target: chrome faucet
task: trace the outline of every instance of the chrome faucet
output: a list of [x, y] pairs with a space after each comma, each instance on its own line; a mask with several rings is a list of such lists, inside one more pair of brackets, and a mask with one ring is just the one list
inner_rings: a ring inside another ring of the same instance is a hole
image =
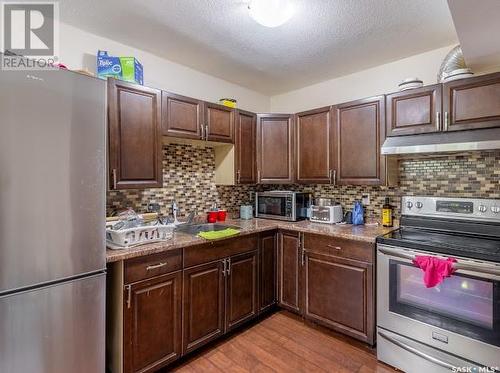
[[177, 218], [178, 208], [178, 206], [175, 200], [173, 200], [172, 205], [172, 211], [174, 219], [174, 224], [179, 224], [179, 222]]

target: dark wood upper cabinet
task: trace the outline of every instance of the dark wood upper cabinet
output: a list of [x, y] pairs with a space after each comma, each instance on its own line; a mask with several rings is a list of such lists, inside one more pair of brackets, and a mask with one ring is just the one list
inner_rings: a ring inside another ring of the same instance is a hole
[[234, 141], [234, 110], [228, 107], [222, 105], [206, 102], [205, 101], [204, 106], [205, 134], [205, 138], [209, 141], [233, 143]]
[[227, 268], [227, 283], [226, 320], [226, 330], [230, 330], [238, 326], [244, 322], [255, 317], [258, 312], [258, 276], [258, 250], [233, 256], [228, 259]]
[[161, 91], [154, 89], [113, 79], [108, 79], [108, 109], [110, 189], [150, 188], [161, 187], [163, 182], [162, 165], [161, 120]]
[[263, 233], [260, 238], [260, 280], [259, 284], [260, 300], [260, 312], [264, 311], [273, 306], [276, 302], [276, 295], [277, 273], [276, 269], [277, 259], [276, 234], [272, 232], [270, 233]]
[[334, 139], [333, 122], [331, 119], [331, 106], [295, 114], [296, 140], [296, 181], [299, 183], [332, 183], [334, 164], [333, 149]]
[[184, 324], [183, 353], [186, 354], [223, 334], [225, 325], [224, 320], [225, 280], [222, 260], [194, 267], [184, 270], [184, 293], [183, 297], [184, 307]]
[[162, 122], [163, 134], [167, 136], [194, 139], [202, 139], [202, 135], [204, 123], [204, 118], [203, 101], [192, 98], [162, 91]]
[[411, 135], [436, 132], [441, 130], [441, 116], [442, 109], [441, 105], [442, 85], [438, 84], [391, 94], [386, 96], [387, 114], [386, 122], [387, 132], [387, 136]]
[[257, 114], [257, 183], [280, 184], [292, 183], [294, 180], [294, 169], [293, 150], [294, 146], [293, 123], [293, 115], [285, 114]]
[[301, 312], [300, 297], [301, 290], [300, 249], [300, 235], [295, 232], [283, 231], [279, 233], [278, 256], [278, 300], [280, 306], [291, 311], [297, 312]]
[[256, 156], [256, 114], [240, 110], [235, 111], [235, 140], [236, 184], [254, 184], [256, 181], [256, 168], [255, 164]]
[[443, 110], [445, 114], [444, 123], [444, 131], [464, 130], [494, 127], [500, 127], [500, 73], [497, 73], [449, 82], [443, 85]]
[[153, 372], [175, 360], [181, 356], [182, 297], [182, 278], [181, 271], [160, 276], [127, 286], [125, 291], [124, 320], [124, 372], [128, 373], [137, 372]]
[[304, 316], [309, 319], [352, 336], [363, 341], [373, 344], [373, 332], [374, 326], [372, 321], [373, 315], [371, 308], [373, 300], [373, 268], [371, 264], [343, 258], [318, 254], [306, 251], [304, 269]]
[[385, 100], [384, 95], [372, 98], [358, 100], [334, 106], [335, 138], [335, 155], [336, 165], [334, 173], [334, 183], [341, 185], [380, 185], [385, 183], [386, 169], [386, 159], [381, 154], [380, 149], [385, 137]]

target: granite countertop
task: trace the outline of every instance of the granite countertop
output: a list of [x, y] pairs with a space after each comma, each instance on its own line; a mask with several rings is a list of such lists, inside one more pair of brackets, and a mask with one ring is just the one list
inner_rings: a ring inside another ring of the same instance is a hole
[[[372, 225], [352, 226], [354, 225], [335, 225], [315, 223], [308, 221], [290, 222], [262, 219], [238, 220], [227, 220], [224, 224], [238, 226], [241, 231], [239, 236], [257, 233], [271, 230], [280, 229], [331, 236], [341, 238], [366, 242], [375, 242], [375, 238], [388, 232], [396, 228], [394, 227], [388, 228], [380, 226]], [[107, 263], [163, 252], [169, 250], [181, 248], [215, 241], [208, 241], [199, 237], [179, 232], [174, 232], [173, 238], [168, 241], [142, 245], [134, 248], [115, 250], [107, 249], [106, 254]], [[230, 239], [235, 237], [225, 238]]]

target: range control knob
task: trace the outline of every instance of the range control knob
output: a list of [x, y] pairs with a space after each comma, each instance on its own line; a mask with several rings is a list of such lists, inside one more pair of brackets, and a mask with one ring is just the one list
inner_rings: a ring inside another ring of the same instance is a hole
[[479, 205], [478, 208], [479, 212], [483, 213], [487, 211], [487, 207], [484, 205]]
[[421, 209], [423, 207], [423, 203], [419, 201], [420, 202], [416, 202], [415, 206], [419, 209]]
[[409, 200], [406, 204], [406, 206], [409, 210], [410, 209], [413, 207], [413, 203], [410, 201]]
[[498, 206], [494, 205], [496, 206], [491, 206], [491, 211], [496, 214], [500, 213], [500, 206]]

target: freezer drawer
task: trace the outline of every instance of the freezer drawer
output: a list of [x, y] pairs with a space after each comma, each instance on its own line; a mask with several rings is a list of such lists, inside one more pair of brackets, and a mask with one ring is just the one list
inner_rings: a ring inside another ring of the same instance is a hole
[[47, 373], [75, 373], [104, 372], [105, 362], [105, 273], [94, 276], [2, 297], [0, 297], [0, 372]]

